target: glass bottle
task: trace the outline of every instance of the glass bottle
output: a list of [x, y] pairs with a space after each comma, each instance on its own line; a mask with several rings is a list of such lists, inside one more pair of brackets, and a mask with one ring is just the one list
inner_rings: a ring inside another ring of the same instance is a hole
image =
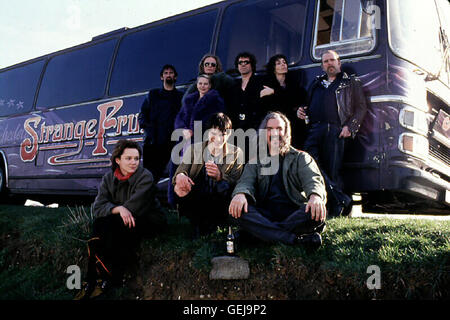
[[231, 256], [233, 256], [235, 253], [235, 244], [234, 242], [235, 238], [233, 233], [232, 230], [231, 226], [229, 226], [229, 231], [227, 237], [226, 245], [227, 249], [227, 254]]

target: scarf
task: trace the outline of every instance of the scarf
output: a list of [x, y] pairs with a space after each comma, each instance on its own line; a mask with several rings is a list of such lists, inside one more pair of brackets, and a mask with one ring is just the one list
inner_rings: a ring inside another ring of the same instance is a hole
[[114, 172], [114, 176], [120, 181], [124, 181], [129, 179], [133, 174], [134, 173], [131, 173], [127, 175], [126, 176], [121, 173], [120, 168], [116, 168], [116, 170]]

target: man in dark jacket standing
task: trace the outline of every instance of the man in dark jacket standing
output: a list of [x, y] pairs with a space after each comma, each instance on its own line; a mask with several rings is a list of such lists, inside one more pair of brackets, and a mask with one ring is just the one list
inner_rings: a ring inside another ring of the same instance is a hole
[[235, 68], [238, 70], [241, 77], [235, 80], [234, 87], [233, 85], [232, 103], [226, 110], [232, 121], [234, 129], [242, 128], [244, 131], [250, 128], [257, 130], [261, 121], [265, 115], [261, 105], [260, 104], [260, 91], [263, 89], [261, 81], [257, 79], [255, 75], [256, 69], [256, 59], [253, 54], [246, 52], [242, 52], [237, 55], [235, 59]]
[[[241, 129], [245, 132], [235, 132], [235, 137], [232, 138], [234, 144], [244, 150], [246, 164], [251, 156], [250, 147], [256, 139], [256, 132], [261, 121], [265, 115], [265, 109], [261, 106], [260, 93], [263, 87], [261, 81], [257, 79], [255, 74], [257, 61], [254, 55], [248, 52], [240, 52], [235, 59], [235, 67], [241, 76], [235, 80], [232, 90], [231, 101], [226, 110], [232, 121], [234, 129]], [[254, 129], [255, 131], [249, 130]]]
[[183, 93], [176, 89], [175, 85], [177, 74], [175, 67], [171, 65], [163, 65], [160, 75], [163, 86], [159, 89], [151, 89], [141, 107], [141, 111], [139, 115], [139, 126], [145, 130], [145, 137], [143, 155], [143, 163], [145, 168], [152, 172], [156, 184], [164, 174], [164, 171], [169, 160], [173, 144], [171, 140], [171, 135], [173, 131], [175, 118], [181, 107], [181, 101]]
[[366, 101], [360, 80], [354, 76], [350, 76], [341, 71], [341, 64], [339, 56], [335, 51], [329, 50], [322, 54], [322, 68], [325, 73], [315, 79], [309, 91], [309, 106], [306, 111], [304, 107], [299, 108], [297, 115], [300, 119], [305, 119], [308, 115], [310, 124], [307, 138], [304, 145], [304, 150], [311, 154], [319, 164], [327, 186], [328, 200], [328, 216], [339, 216], [351, 202], [351, 198], [342, 191], [342, 184], [340, 172], [343, 163], [345, 138], [354, 138], [360, 127], [367, 109]]

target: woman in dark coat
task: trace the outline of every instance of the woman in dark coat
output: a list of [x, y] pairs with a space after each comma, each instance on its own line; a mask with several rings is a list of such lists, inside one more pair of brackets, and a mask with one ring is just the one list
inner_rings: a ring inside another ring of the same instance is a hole
[[291, 122], [292, 126], [292, 145], [296, 148], [301, 148], [303, 144], [306, 134], [306, 126], [304, 121], [298, 119], [297, 114], [298, 107], [302, 106], [306, 103], [307, 93], [294, 76], [288, 72], [287, 58], [284, 55], [278, 54], [270, 58], [266, 68], [267, 74], [266, 78], [263, 82], [264, 88], [260, 93], [261, 101], [266, 112], [274, 111], [278, 111], [286, 115]]
[[152, 173], [139, 165], [142, 152], [137, 142], [123, 139], [118, 142], [111, 156], [112, 170], [105, 174], [99, 187], [98, 194], [93, 205], [93, 213], [96, 218], [93, 224], [93, 231], [92, 236], [88, 243], [88, 263], [87, 280], [75, 300], [92, 298], [102, 294], [105, 289], [112, 284], [121, 282], [124, 270], [127, 264], [136, 260], [135, 250], [142, 237], [152, 235], [164, 229], [167, 224], [166, 219], [155, 195], [155, 189]]

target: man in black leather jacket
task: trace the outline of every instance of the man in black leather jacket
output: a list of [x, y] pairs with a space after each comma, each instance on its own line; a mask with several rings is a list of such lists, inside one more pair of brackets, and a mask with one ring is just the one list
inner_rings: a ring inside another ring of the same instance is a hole
[[367, 110], [366, 101], [360, 80], [353, 75], [349, 75], [341, 71], [341, 63], [338, 54], [330, 49], [322, 54], [322, 68], [325, 73], [315, 79], [309, 90], [309, 106], [299, 108], [297, 115], [301, 120], [308, 117], [309, 123], [308, 135], [303, 148], [314, 157], [319, 164], [327, 186], [328, 200], [328, 216], [339, 216], [351, 202], [351, 198], [342, 191], [342, 184], [340, 174], [343, 161], [345, 138], [354, 138], [360, 127]]

